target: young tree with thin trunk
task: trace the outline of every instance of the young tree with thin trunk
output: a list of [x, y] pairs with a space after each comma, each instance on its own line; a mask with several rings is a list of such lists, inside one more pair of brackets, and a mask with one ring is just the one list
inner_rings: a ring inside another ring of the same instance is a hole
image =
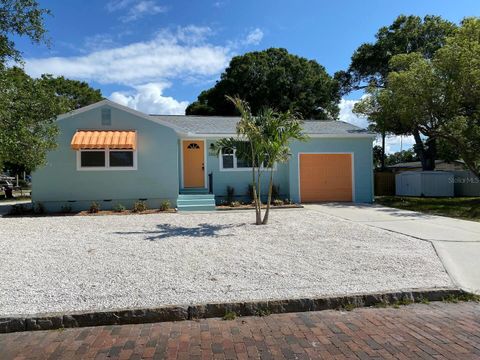
[[[237, 157], [251, 164], [252, 168], [252, 183], [254, 203], [256, 214], [256, 224], [259, 225], [268, 223], [272, 195], [274, 168], [276, 164], [288, 161], [290, 154], [290, 144], [292, 140], [304, 141], [307, 137], [302, 132], [302, 122], [298, 116], [289, 111], [280, 113], [268, 108], [262, 109], [256, 116], [252, 115], [248, 103], [238, 98], [228, 97], [240, 114], [241, 118], [237, 126], [237, 137], [221, 139], [214, 145], [218, 153], [227, 148], [235, 151]], [[266, 210], [262, 220], [262, 208], [261, 191], [262, 177], [265, 173], [269, 180]]]

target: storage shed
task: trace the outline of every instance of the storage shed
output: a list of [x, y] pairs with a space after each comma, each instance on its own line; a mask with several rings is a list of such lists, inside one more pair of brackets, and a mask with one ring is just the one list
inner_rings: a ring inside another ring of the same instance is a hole
[[454, 174], [450, 172], [436, 171], [410, 171], [408, 172], [403, 172], [396, 175], [396, 196], [439, 197], [454, 197]]

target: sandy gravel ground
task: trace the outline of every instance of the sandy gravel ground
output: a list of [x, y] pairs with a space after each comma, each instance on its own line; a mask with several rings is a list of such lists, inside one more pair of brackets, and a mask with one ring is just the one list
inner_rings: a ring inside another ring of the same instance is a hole
[[256, 226], [252, 224], [254, 213], [250, 211], [205, 213], [80, 217], [0, 218], [0, 315], [27, 314], [159, 306], [163, 305], [287, 298], [372, 292], [417, 288], [453, 287], [430, 243], [329, 216], [307, 209], [273, 211], [269, 226]]

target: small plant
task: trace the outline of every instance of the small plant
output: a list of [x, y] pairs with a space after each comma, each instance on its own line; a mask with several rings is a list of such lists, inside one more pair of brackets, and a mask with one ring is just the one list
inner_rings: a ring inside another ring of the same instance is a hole
[[227, 186], [227, 203], [232, 203], [234, 198], [235, 190], [233, 187], [229, 186]]
[[92, 202], [89, 209], [89, 213], [93, 213], [91, 214], [98, 213], [100, 210], [100, 206], [97, 202], [93, 201], [95, 202]]
[[148, 211], [148, 207], [145, 201], [136, 201], [134, 204], [133, 208], [133, 212], [137, 213], [146, 211], [147, 209]]
[[276, 206], [280, 206], [284, 205], [284, 204], [283, 200], [278, 199], [274, 199], [272, 202], [273, 205]]
[[122, 212], [126, 210], [126, 208], [123, 204], [119, 203], [118, 203], [113, 207], [113, 211], [118, 212]]
[[236, 313], [231, 311], [227, 311], [223, 317], [223, 320], [234, 320], [236, 317]]
[[413, 301], [415, 300], [410, 299], [412, 298], [404, 297], [406, 298], [403, 298], [397, 301], [398, 305], [400, 305], [405, 306], [410, 305], [415, 302]]
[[34, 206], [34, 212], [37, 214], [44, 214], [46, 211], [44, 206], [43, 203], [39, 202], [36, 202]]
[[160, 205], [160, 210], [162, 211], [166, 211], [170, 209], [171, 208], [171, 204], [169, 200], [164, 200], [166, 201], [162, 201]]
[[351, 303], [349, 303], [345, 305], [344, 304], [343, 309], [347, 311], [351, 311], [355, 309], [356, 307], [356, 305]]
[[284, 201], [284, 204], [291, 205], [293, 204], [293, 201], [290, 199], [286, 198]]
[[272, 195], [271, 193], [272, 199], [276, 200], [279, 199], [280, 195], [280, 186], [278, 185], [272, 185]]
[[386, 308], [388, 305], [388, 303], [384, 301], [382, 301], [377, 303], [373, 306], [376, 308]]
[[442, 299], [445, 302], [453, 303], [464, 302], [473, 301], [480, 302], [480, 295], [477, 295], [469, 293], [464, 293], [460, 294], [450, 294], [446, 297]]
[[429, 298], [425, 298], [421, 297], [423, 298], [419, 299], [419, 302], [423, 304], [428, 304], [431, 302], [427, 299]]
[[71, 213], [72, 211], [72, 207], [68, 204], [66, 204], [60, 207], [62, 208], [60, 209], [62, 213]]
[[241, 203], [238, 201], [233, 201], [231, 202], [230, 203], [230, 207], [237, 207], [241, 206]]
[[262, 317], [271, 315], [271, 311], [267, 308], [262, 308], [258, 309], [255, 313], [256, 316]]

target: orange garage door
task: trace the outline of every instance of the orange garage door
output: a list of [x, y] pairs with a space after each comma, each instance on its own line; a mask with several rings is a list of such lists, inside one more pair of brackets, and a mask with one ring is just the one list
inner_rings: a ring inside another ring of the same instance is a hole
[[301, 202], [341, 201], [352, 201], [352, 154], [300, 154], [300, 194]]

